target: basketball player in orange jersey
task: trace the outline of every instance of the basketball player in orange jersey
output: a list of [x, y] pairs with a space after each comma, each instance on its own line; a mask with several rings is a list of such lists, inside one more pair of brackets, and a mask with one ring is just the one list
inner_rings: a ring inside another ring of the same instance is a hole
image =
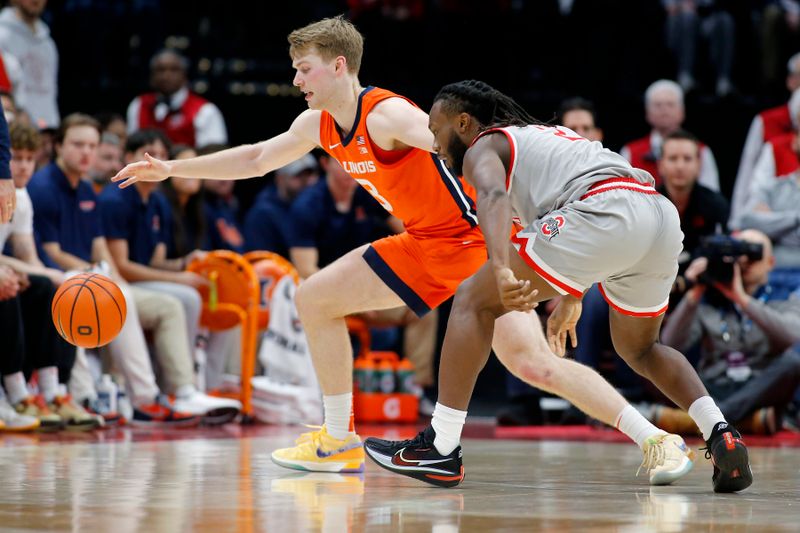
[[[299, 288], [295, 299], [323, 393], [325, 416], [324, 428], [301, 436], [294, 447], [274, 451], [271, 458], [278, 464], [293, 469], [334, 472], [363, 471], [364, 453], [361, 441], [350, 425], [352, 398], [352, 351], [344, 317], [351, 314], [406, 305], [421, 315], [453, 295], [459, 283], [477, 271], [488, 260], [472, 199], [459, 180], [432, 154], [434, 137], [428, 129], [428, 116], [406, 98], [379, 88], [361, 86], [358, 75], [364, 39], [352, 24], [339, 17], [313, 23], [289, 34], [290, 52], [296, 72], [294, 83], [304, 93], [309, 109], [301, 113], [286, 132], [255, 145], [247, 145], [192, 159], [161, 161], [151, 157], [127, 166], [111, 180], [125, 187], [139, 181], [160, 181], [170, 176], [215, 179], [235, 179], [260, 176], [295, 160], [319, 146], [335, 159], [391, 213], [404, 221], [406, 231], [356, 249], [307, 279]], [[571, 360], [558, 358], [549, 350], [536, 315], [517, 311], [499, 318], [493, 345], [502, 363], [524, 381], [564, 397], [591, 416], [621, 429], [642, 448], [652, 484], [670, 483], [691, 470], [693, 456], [680, 437], [666, 434], [648, 422], [594, 371]], [[466, 413], [437, 405], [432, 426], [462, 423]], [[459, 483], [462, 473], [440, 475], [433, 468], [430, 477], [443, 486]], [[459, 435], [446, 440], [444, 431], [437, 445], [457, 447]]]

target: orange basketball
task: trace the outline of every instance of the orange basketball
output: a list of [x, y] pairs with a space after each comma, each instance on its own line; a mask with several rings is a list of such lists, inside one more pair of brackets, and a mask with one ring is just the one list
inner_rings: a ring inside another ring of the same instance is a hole
[[88, 348], [95, 348], [109, 343], [117, 336], [125, 322], [127, 310], [125, 299], [119, 287], [108, 277], [95, 273], [83, 273], [69, 278], [60, 286], [53, 299], [51, 307], [52, 316], [56, 329], [63, 338], [73, 345]]

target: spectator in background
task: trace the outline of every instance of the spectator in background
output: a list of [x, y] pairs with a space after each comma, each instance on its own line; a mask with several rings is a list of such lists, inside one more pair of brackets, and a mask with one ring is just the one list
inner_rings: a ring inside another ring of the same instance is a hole
[[[779, 269], [800, 270], [800, 182], [800, 141], [797, 134], [792, 133], [774, 138], [766, 144], [756, 165], [748, 204], [734, 224], [738, 228], [752, 228], [764, 232], [774, 243], [775, 264]], [[800, 281], [800, 277], [794, 276], [795, 280]]]
[[[43, 339], [41, 335], [37, 337], [35, 327], [36, 321], [31, 321], [25, 328], [26, 318], [23, 314], [22, 299], [28, 300], [27, 310], [34, 308], [34, 312], [47, 316], [41, 309], [42, 299], [35, 296], [34, 306], [30, 304], [30, 295], [41, 292], [27, 286], [27, 279], [6, 266], [0, 264], [0, 334], [6, 340], [3, 353], [0, 357], [0, 374], [11, 379], [14, 384], [21, 382], [23, 392], [19, 401], [30, 397], [22, 370], [27, 352], [25, 341], [33, 337], [34, 342]], [[40, 403], [43, 407], [37, 413], [40, 417], [19, 413], [11, 404], [14, 400], [9, 400], [0, 388], [0, 429], [11, 431], [30, 431], [38, 428], [45, 422], [55, 429], [61, 428], [61, 418], [49, 411], [44, 401], [36, 402], [31, 400], [32, 404]], [[57, 372], [50, 362], [45, 362], [49, 365], [44, 372], [44, 383], [51, 382], [50, 375]], [[58, 384], [57, 379], [52, 388], [57, 391]], [[53, 335], [58, 336], [53, 327]], [[46, 311], [47, 301], [43, 302]], [[6, 384], [6, 389], [12, 389]]]
[[96, 194], [100, 194], [105, 187], [110, 183], [110, 178], [112, 177], [123, 168], [123, 147], [119, 138], [115, 134], [108, 132], [104, 132], [101, 136], [96, 155], [92, 164], [89, 170], [89, 176], [91, 180]]
[[0, 51], [0, 92], [11, 94], [15, 87], [20, 86], [22, 79], [22, 71], [21, 66], [16, 58], [12, 55]]
[[[176, 259], [189, 256], [194, 250], [207, 249], [206, 227], [207, 221], [204, 199], [201, 190], [202, 185], [201, 180], [193, 178], [181, 178], [173, 177], [162, 183], [162, 192], [169, 202], [171, 209], [171, 231], [168, 236], [170, 240], [167, 246], [167, 259]], [[196, 150], [186, 145], [174, 145], [171, 151], [170, 159], [185, 159], [197, 156]]]
[[[268, 185], [260, 192], [245, 218], [244, 231], [246, 250], [265, 250], [273, 252], [290, 259], [289, 246], [293, 223], [290, 212], [292, 204], [301, 192], [318, 181], [319, 173], [316, 159], [310, 154], [306, 154], [299, 159], [274, 171], [274, 183]], [[301, 275], [305, 277], [301, 270]]]
[[23, 110], [17, 107], [13, 97], [11, 93], [0, 91], [0, 103], [2, 104], [3, 112], [7, 124], [14, 122], [19, 124], [32, 125], [32, 122], [29, 115]]
[[173, 143], [199, 147], [211, 144], [227, 144], [227, 133], [223, 117], [219, 109], [212, 103], [188, 89], [188, 75], [189, 61], [175, 50], [165, 49], [153, 56], [150, 63], [152, 92], [137, 96], [130, 104], [127, 111], [127, 125], [129, 134], [144, 128], [160, 128]]
[[[161, 190], [169, 205], [169, 219], [163, 223], [167, 239], [167, 265], [181, 264], [186, 265], [194, 258], [203, 256], [200, 250], [208, 250], [206, 205], [201, 187], [201, 180], [192, 178], [179, 178], [173, 177], [161, 183]], [[219, 376], [214, 373], [224, 367], [231, 357], [239, 358], [241, 333], [239, 326], [228, 330], [210, 332], [201, 327], [197, 334], [195, 353], [199, 370], [205, 361], [206, 383], [218, 386]], [[185, 145], [175, 145], [170, 152], [170, 158], [179, 160], [198, 156], [194, 149]]]
[[46, 4], [46, 0], [12, 0], [11, 5], [0, 11], [0, 50], [14, 57], [19, 63], [22, 71], [21, 82], [12, 90], [18, 105], [29, 113], [35, 125], [40, 129], [55, 128], [59, 125], [60, 117], [57, 100], [58, 90], [58, 53], [49, 28], [40, 18]]
[[[236, 182], [230, 180], [208, 180], [204, 182], [205, 198], [205, 210], [207, 217], [206, 225], [207, 229], [207, 250], [223, 249], [243, 253], [246, 248], [239, 221], [239, 209], [238, 200], [233, 193]], [[217, 144], [215, 145], [207, 145], [197, 150], [199, 156], [210, 154], [226, 149], [227, 146]]]
[[[781, 91], [784, 63], [790, 55], [800, 48], [800, 3], [796, 0], [769, 0], [764, 8], [763, 13], [761, 32], [762, 43], [761, 54], [761, 62], [764, 85], [768, 92], [772, 93]], [[798, 59], [797, 54], [790, 59], [789, 71], [793, 72], [792, 63]], [[797, 87], [790, 87], [791, 92]]]
[[[773, 433], [780, 428], [780, 415], [784, 412], [800, 382], [800, 355], [790, 348], [800, 340], [800, 300], [796, 295], [774, 290], [767, 281], [774, 264], [769, 237], [756, 230], [746, 230], [736, 235], [736, 239], [764, 246], [761, 260], [740, 259], [733, 266], [732, 281], [715, 280], [709, 281], [700, 276], [708, 270], [709, 259], [697, 258], [687, 270], [686, 277], [697, 284], [683, 298], [662, 331], [661, 340], [665, 345], [685, 351], [700, 343], [699, 375], [728, 422], [753, 432]], [[683, 411], [662, 407], [653, 414], [659, 426], [667, 431], [696, 432], [691, 419]]]
[[[13, 270], [20, 279], [21, 288], [16, 298], [0, 303], [0, 321], [3, 330], [2, 337], [11, 340], [8, 351], [3, 358], [3, 380], [9, 401], [23, 417], [36, 417], [44, 429], [59, 429], [65, 425], [71, 429], [90, 430], [98, 426], [100, 419], [78, 411], [70, 415], [66, 399], [59, 391], [59, 383], [68, 384], [77, 349], [68, 343], [58, 334], [50, 317], [50, 305], [57, 288], [65, 279], [64, 272], [44, 267], [37, 255], [33, 234], [33, 210], [30, 198], [25, 188], [35, 169], [35, 155], [38, 148], [39, 134], [32, 126], [12, 124], [10, 129], [11, 149], [11, 174], [16, 188], [17, 204], [13, 220], [7, 224], [0, 224], [0, 251], [9, 242], [14, 256], [0, 255], [0, 264]], [[29, 376], [33, 370], [37, 371], [40, 396], [34, 396], [27, 387], [25, 373]], [[21, 422], [13, 417], [9, 419], [3, 416], [5, 409], [0, 401], [0, 417], [7, 425]]]
[[603, 131], [597, 125], [597, 118], [594, 106], [591, 102], [583, 98], [576, 97], [562, 101], [559, 113], [559, 123], [591, 141], [603, 142]]
[[0, 255], [0, 264], [5, 264], [17, 271], [32, 276], [42, 276], [48, 278], [56, 288], [65, 280], [64, 273], [59, 270], [46, 267], [37, 254], [33, 230], [33, 206], [26, 188], [35, 170], [35, 155], [39, 147], [40, 139], [38, 132], [31, 126], [14, 123], [10, 128], [11, 148], [11, 161], [10, 166], [17, 197], [17, 209], [11, 222], [0, 226], [0, 250], [3, 250], [6, 243], [10, 244], [13, 257]]
[[789, 71], [786, 80], [786, 87], [793, 92], [788, 102], [776, 107], [765, 110], [755, 116], [749, 129], [741, 157], [732, 196], [731, 217], [733, 221], [738, 220], [748, 203], [752, 187], [755, 180], [756, 164], [766, 144], [775, 138], [788, 135], [797, 130], [797, 118], [800, 113], [800, 70], [800, 52], [789, 60], [788, 67]]
[[[158, 190], [159, 183], [140, 183], [130, 188], [107, 187], [99, 197], [98, 202], [104, 234], [108, 242], [108, 249], [122, 277], [134, 286], [170, 296], [181, 302], [184, 312], [180, 316], [185, 322], [185, 328], [171, 331], [172, 341], [168, 348], [170, 354], [158, 354], [160, 358], [169, 355], [170, 366], [164, 372], [175, 395], [175, 409], [196, 414], [212, 413], [216, 423], [228, 421], [235, 417], [241, 409], [239, 401], [210, 397], [197, 390], [194, 384], [193, 361], [202, 304], [197, 288], [207, 283], [205, 277], [183, 269], [195, 254], [180, 260], [167, 260], [166, 254], [171, 215], [168, 202]], [[167, 141], [160, 130], [147, 129], [134, 132], [128, 139], [125, 151], [126, 162], [140, 160], [146, 152], [160, 159], [168, 158]]]
[[116, 135], [120, 142], [120, 146], [124, 147], [127, 139], [127, 125], [124, 117], [118, 113], [112, 112], [102, 112], [94, 115], [100, 124], [102, 134], [109, 133]]
[[197, 416], [176, 411], [166, 396], [160, 394], [151, 363], [140, 320], [140, 314], [153, 324], [157, 342], [169, 343], [173, 335], [159, 335], [166, 324], [172, 320], [182, 332], [185, 326], [180, 303], [172, 297], [155, 292], [132, 287], [124, 282], [117, 272], [102, 231], [100, 216], [96, 207], [97, 198], [89, 182], [83, 179], [87, 174], [92, 162], [100, 136], [99, 124], [91, 117], [81, 114], [73, 114], [65, 118], [60, 127], [56, 147], [58, 156], [54, 162], [35, 173], [28, 187], [34, 209], [34, 226], [39, 248], [45, 252], [39, 256], [62, 270], [87, 270], [93, 267], [108, 274], [117, 282], [125, 297], [128, 310], [125, 324], [116, 338], [107, 346], [114, 364], [124, 375], [134, 409], [132, 424], [146, 425], [159, 424], [170, 426], [196, 425], [200, 420]]
[[659, 171], [663, 181], [656, 189], [671, 201], [679, 212], [682, 231], [684, 235], [683, 245], [685, 250], [679, 257], [679, 272], [683, 272], [690, 262], [696, 255], [702, 237], [727, 231], [729, 208], [727, 200], [719, 193], [708, 188], [698, 182], [701, 168], [701, 144], [695, 136], [684, 130], [678, 130], [665, 137], [662, 147], [662, 154], [658, 164]]
[[678, 65], [678, 74], [677, 79], [684, 91], [691, 91], [695, 85], [695, 64], [697, 57], [697, 46], [698, 36], [708, 40], [710, 61], [716, 72], [716, 93], [720, 98], [732, 93], [731, 73], [733, 64], [735, 44], [735, 23], [731, 14], [722, 6], [723, 2], [716, 0], [662, 0], [667, 13], [667, 24], [666, 29], [667, 45], [675, 55]]
[[[158, 190], [158, 184], [139, 184], [129, 189], [108, 186], [98, 199], [103, 230], [109, 243], [109, 250], [120, 270], [122, 277], [137, 286], [168, 294], [179, 300], [184, 308], [187, 340], [191, 346], [195, 344], [202, 305], [198, 288], [207, 284], [205, 278], [192, 272], [185, 271], [185, 266], [195, 257], [202, 257], [204, 253], [194, 250], [189, 255], [173, 260], [167, 260], [167, 245], [171, 228], [171, 209], [166, 199]], [[162, 132], [156, 129], [144, 129], [129, 135], [125, 151], [125, 162], [140, 160], [146, 152], [160, 159], [168, 158], [168, 141]]]
[[58, 130], [45, 128], [46, 129], [40, 129], [41, 145], [39, 152], [37, 155], [37, 171], [52, 163], [56, 156], [56, 150], [55, 145], [58, 134]]
[[[670, 80], [658, 80], [649, 86], [645, 94], [646, 121], [652, 126], [652, 131], [648, 136], [629, 142], [621, 149], [620, 154], [631, 162], [632, 166], [646, 170], [651, 173], [656, 180], [657, 186], [662, 181], [658, 171], [657, 162], [661, 155], [661, 149], [664, 137], [670, 133], [680, 129], [685, 119], [684, 92], [678, 84]], [[699, 183], [712, 190], [719, 191], [719, 177], [715, 159], [709, 147], [701, 143], [701, 169]]]

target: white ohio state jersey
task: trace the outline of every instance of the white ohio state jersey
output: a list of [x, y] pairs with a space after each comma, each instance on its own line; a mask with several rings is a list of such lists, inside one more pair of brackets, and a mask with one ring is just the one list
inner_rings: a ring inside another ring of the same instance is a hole
[[[582, 199], [592, 185], [596, 185], [591, 194], [604, 188], [599, 182], [612, 178], [630, 178], [624, 187], [653, 189], [654, 178], [646, 171], [633, 168], [625, 158], [603, 147], [602, 143], [589, 141], [571, 130], [562, 126], [529, 125], [522, 127], [514, 126], [489, 129], [480, 135], [504, 133], [511, 144], [511, 155], [506, 182], [506, 188], [510, 197], [515, 218], [524, 226], [567, 204]], [[614, 188], [619, 188], [621, 184], [617, 181]]]

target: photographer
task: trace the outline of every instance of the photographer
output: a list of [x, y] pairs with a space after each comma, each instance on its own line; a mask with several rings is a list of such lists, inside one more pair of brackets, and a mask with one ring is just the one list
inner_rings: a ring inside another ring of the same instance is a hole
[[[768, 283], [768, 276], [774, 265], [771, 242], [767, 236], [756, 230], [744, 230], [733, 239], [717, 237], [706, 249], [706, 257], [700, 257], [692, 262], [684, 275], [694, 285], [685, 295], [662, 331], [662, 343], [684, 351], [700, 342], [700, 358], [698, 372], [728, 421], [741, 427], [752, 421], [751, 429], [770, 434], [780, 428], [780, 416], [786, 409], [800, 381], [800, 355], [789, 348], [800, 340], [800, 297], [777, 293]], [[689, 418], [682, 411], [664, 408], [657, 420], [663, 421], [666, 415], [676, 423]]]

